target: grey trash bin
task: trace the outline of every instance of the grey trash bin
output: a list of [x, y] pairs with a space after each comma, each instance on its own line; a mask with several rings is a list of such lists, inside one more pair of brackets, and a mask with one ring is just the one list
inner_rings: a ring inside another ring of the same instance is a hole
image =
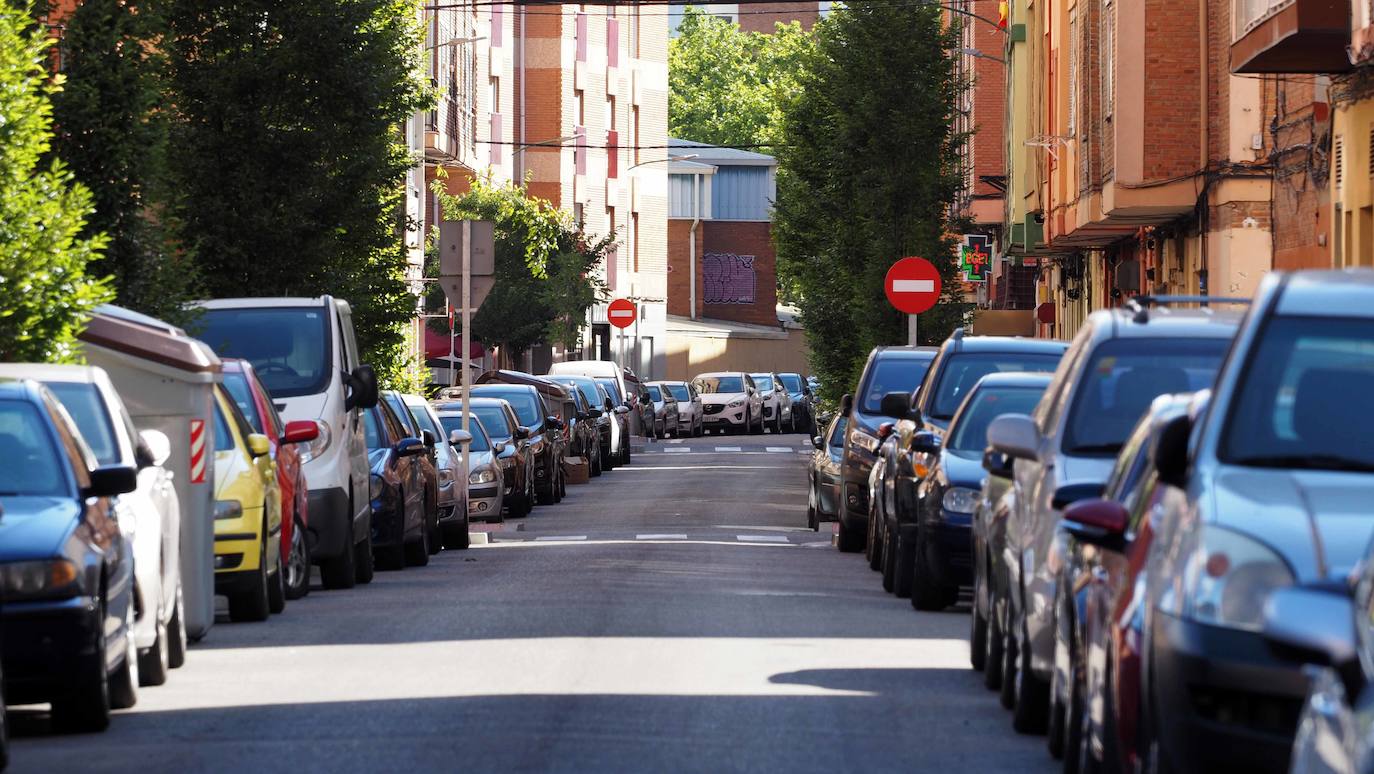
[[184, 621], [189, 637], [199, 639], [210, 630], [215, 617], [213, 500], [214, 476], [213, 386], [222, 380], [221, 362], [211, 348], [170, 324], [116, 306], [100, 306], [81, 336], [83, 354], [89, 364], [104, 368], [121, 396], [139, 430], [160, 430], [171, 442], [172, 452], [164, 467], [172, 471], [182, 513], [181, 546]]

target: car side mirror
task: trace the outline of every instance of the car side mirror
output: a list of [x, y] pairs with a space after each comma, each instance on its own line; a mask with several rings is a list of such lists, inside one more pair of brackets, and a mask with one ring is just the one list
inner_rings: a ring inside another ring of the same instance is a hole
[[151, 429], [139, 431], [140, 445], [148, 456], [149, 464], [153, 466], [162, 466], [171, 456], [171, 446], [168, 437], [160, 431]]
[[559, 418], [552, 416], [547, 416], [545, 420], [547, 426], [555, 430], [562, 430], [565, 424]]
[[418, 455], [428, 450], [423, 438], [410, 437], [401, 439], [395, 446], [394, 450], [397, 455], [403, 457]]
[[472, 433], [457, 429], [450, 431], [448, 440], [451, 446], [461, 446], [472, 442], [473, 438]]
[[312, 420], [294, 420], [286, 424], [282, 437], [283, 443], [299, 443], [313, 441], [319, 437], [320, 429], [316, 421]]
[[1154, 452], [1154, 464], [1160, 480], [1168, 485], [1180, 488], [1186, 488], [1189, 468], [1188, 449], [1189, 438], [1192, 428], [1192, 419], [1186, 415], [1181, 415], [1169, 421], [1161, 431]]
[[615, 407], [613, 401], [608, 397], [604, 403], [604, 409], [607, 413], [613, 411]]
[[876, 436], [879, 441], [885, 441], [895, 431], [895, 424], [891, 422], [886, 422], [879, 425], [876, 432]]
[[842, 416], [847, 416], [852, 412], [853, 404], [853, 394], [846, 393], [841, 397], [839, 411]]
[[998, 417], [991, 422], [987, 434], [987, 440], [991, 447], [1013, 458], [1032, 460], [1038, 460], [1041, 443], [1041, 436], [1034, 422], [1029, 416], [1022, 414], [1007, 414]]
[[270, 440], [264, 435], [256, 433], [252, 433], [247, 436], [246, 442], [248, 450], [253, 457], [261, 457], [270, 453], [271, 449]]
[[911, 451], [923, 454], [938, 454], [941, 448], [941, 444], [940, 440], [933, 432], [921, 431], [913, 434], [910, 444]]
[[1062, 485], [1053, 493], [1051, 500], [1051, 507], [1056, 510], [1063, 511], [1078, 502], [1102, 497], [1106, 486], [1102, 483], [1092, 482], [1081, 482]]
[[132, 466], [113, 465], [101, 467], [89, 473], [89, 484], [83, 491], [84, 497], [111, 497], [131, 492], [137, 488], [137, 469]]
[[588, 410], [587, 415], [593, 419], [597, 419], [603, 416], [603, 411], [599, 409], [593, 408]]
[[823, 440], [821, 436], [817, 435], [811, 438], [812, 446], [818, 450], [823, 449]]
[[623, 405], [621, 406], [615, 407], [614, 412], [617, 414], [626, 414], [630, 412], [630, 407]]
[[1270, 593], [1265, 603], [1262, 633], [1271, 650], [1285, 659], [1326, 665], [1340, 669], [1344, 666], [1358, 666], [1358, 651], [1354, 604], [1350, 595], [1328, 588], [1294, 586], [1281, 588]]
[[883, 395], [880, 402], [880, 413], [885, 416], [900, 420], [909, 418], [912, 406], [909, 392], [890, 392]]
[[503, 454], [508, 447], [508, 443], [505, 441], [497, 441], [492, 444], [493, 455], [498, 455]]
[[376, 375], [372, 366], [367, 364], [360, 364], [350, 373], [346, 374], [345, 383], [350, 390], [345, 401], [345, 410], [351, 410], [355, 408], [369, 409], [375, 407], [379, 399], [379, 391]]
[[531, 437], [532, 433], [530, 428], [525, 426], [518, 426], [514, 434], [514, 438], [517, 440], [525, 440]]
[[431, 430], [427, 429], [422, 430], [421, 438], [427, 448], [434, 448], [437, 443], [437, 439]]
[[1125, 508], [1117, 501], [1105, 499], [1085, 499], [1070, 505], [1064, 512], [1062, 524], [1067, 532], [1079, 541], [1112, 549], [1119, 549], [1123, 543], [1125, 531], [1129, 521], [1129, 515]]
[[983, 452], [982, 465], [990, 474], [1009, 479], [1013, 474], [1012, 458], [1007, 455], [989, 447]]

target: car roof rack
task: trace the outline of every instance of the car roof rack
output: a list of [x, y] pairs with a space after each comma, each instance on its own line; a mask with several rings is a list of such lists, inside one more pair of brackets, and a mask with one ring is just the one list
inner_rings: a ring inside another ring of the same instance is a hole
[[1228, 304], [1247, 305], [1251, 303], [1250, 298], [1201, 295], [1142, 295], [1132, 297], [1126, 301], [1125, 308], [1133, 314], [1133, 322], [1144, 324], [1149, 321], [1149, 307], [1171, 304], [1196, 303], [1205, 306], [1213, 304]]

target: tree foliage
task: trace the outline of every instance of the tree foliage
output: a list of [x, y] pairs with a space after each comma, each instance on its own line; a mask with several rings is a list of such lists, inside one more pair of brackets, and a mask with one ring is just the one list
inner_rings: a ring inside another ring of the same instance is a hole
[[53, 97], [56, 134], [52, 148], [93, 194], [95, 210], [86, 223], [85, 234], [105, 233], [110, 240], [102, 259], [92, 264], [91, 271], [109, 275], [119, 304], [174, 322], [186, 321], [184, 302], [195, 296], [195, 264], [171, 243], [165, 206], [166, 121], [162, 106], [160, 71], [164, 64], [156, 43], [161, 31], [158, 2], [133, 4], [126, 0], [83, 0], [68, 19], [61, 43], [65, 86]]
[[351, 302], [361, 348], [385, 381], [405, 377], [405, 326], [417, 307], [405, 284], [404, 175], [412, 163], [399, 129], [407, 118], [430, 104], [431, 96], [418, 78], [421, 34], [414, 0], [166, 0], [169, 105], [175, 105], [169, 143], [177, 150], [169, 167], [178, 194], [173, 209], [184, 245], [195, 257], [208, 292], [215, 297], [334, 294]]
[[446, 220], [492, 220], [495, 225], [495, 284], [472, 321], [473, 337], [516, 357], [536, 343], [547, 340], [571, 349], [579, 341], [589, 308], [607, 297], [607, 290], [596, 270], [615, 247], [614, 234], [596, 237], [571, 224], [567, 215], [545, 200], [529, 197], [524, 189], [513, 185], [498, 185], [487, 179], [474, 180], [469, 191], [458, 196], [448, 195], [438, 181], [433, 189], [440, 198]]
[[811, 45], [812, 35], [797, 23], [777, 24], [775, 34], [745, 33], [736, 24], [691, 6], [685, 8], [678, 36], [669, 42], [669, 124], [672, 137], [713, 144], [732, 146], [767, 144], [777, 141], [781, 117], [781, 104], [797, 92], [797, 72]]
[[51, 96], [60, 89], [61, 79], [51, 77], [45, 68], [51, 46], [41, 26], [35, 25], [26, 10], [7, 2], [0, 4], [0, 139], [0, 361], [58, 361], [73, 357], [75, 339], [91, 309], [111, 296], [105, 283], [86, 276], [86, 266], [98, 258], [106, 240], [101, 236], [82, 236], [92, 205], [90, 192], [74, 180], [64, 163], [50, 158], [52, 134]]
[[962, 319], [964, 311], [947, 214], [959, 185], [958, 150], [964, 138], [952, 129], [961, 82], [946, 51], [958, 43], [943, 26], [938, 6], [861, 4], [836, 10], [815, 29], [815, 46], [798, 73], [800, 87], [784, 105], [782, 129], [786, 144], [780, 148], [774, 232], [784, 296], [798, 305], [807, 334], [812, 367], [830, 401], [853, 388], [868, 352], [873, 346], [905, 343], [905, 320], [884, 299], [883, 284], [886, 270], [900, 257], [915, 255], [929, 258], [941, 271], [945, 287], [939, 307], [919, 317], [921, 343], [939, 343]]

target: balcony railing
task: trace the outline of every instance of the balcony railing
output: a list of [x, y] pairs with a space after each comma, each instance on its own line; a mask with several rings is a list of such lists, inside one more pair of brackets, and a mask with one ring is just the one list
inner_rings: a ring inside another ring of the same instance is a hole
[[1351, 0], [1233, 0], [1233, 22], [1231, 56], [1231, 70], [1237, 73], [1336, 73], [1351, 69], [1346, 47], [1351, 43]]

